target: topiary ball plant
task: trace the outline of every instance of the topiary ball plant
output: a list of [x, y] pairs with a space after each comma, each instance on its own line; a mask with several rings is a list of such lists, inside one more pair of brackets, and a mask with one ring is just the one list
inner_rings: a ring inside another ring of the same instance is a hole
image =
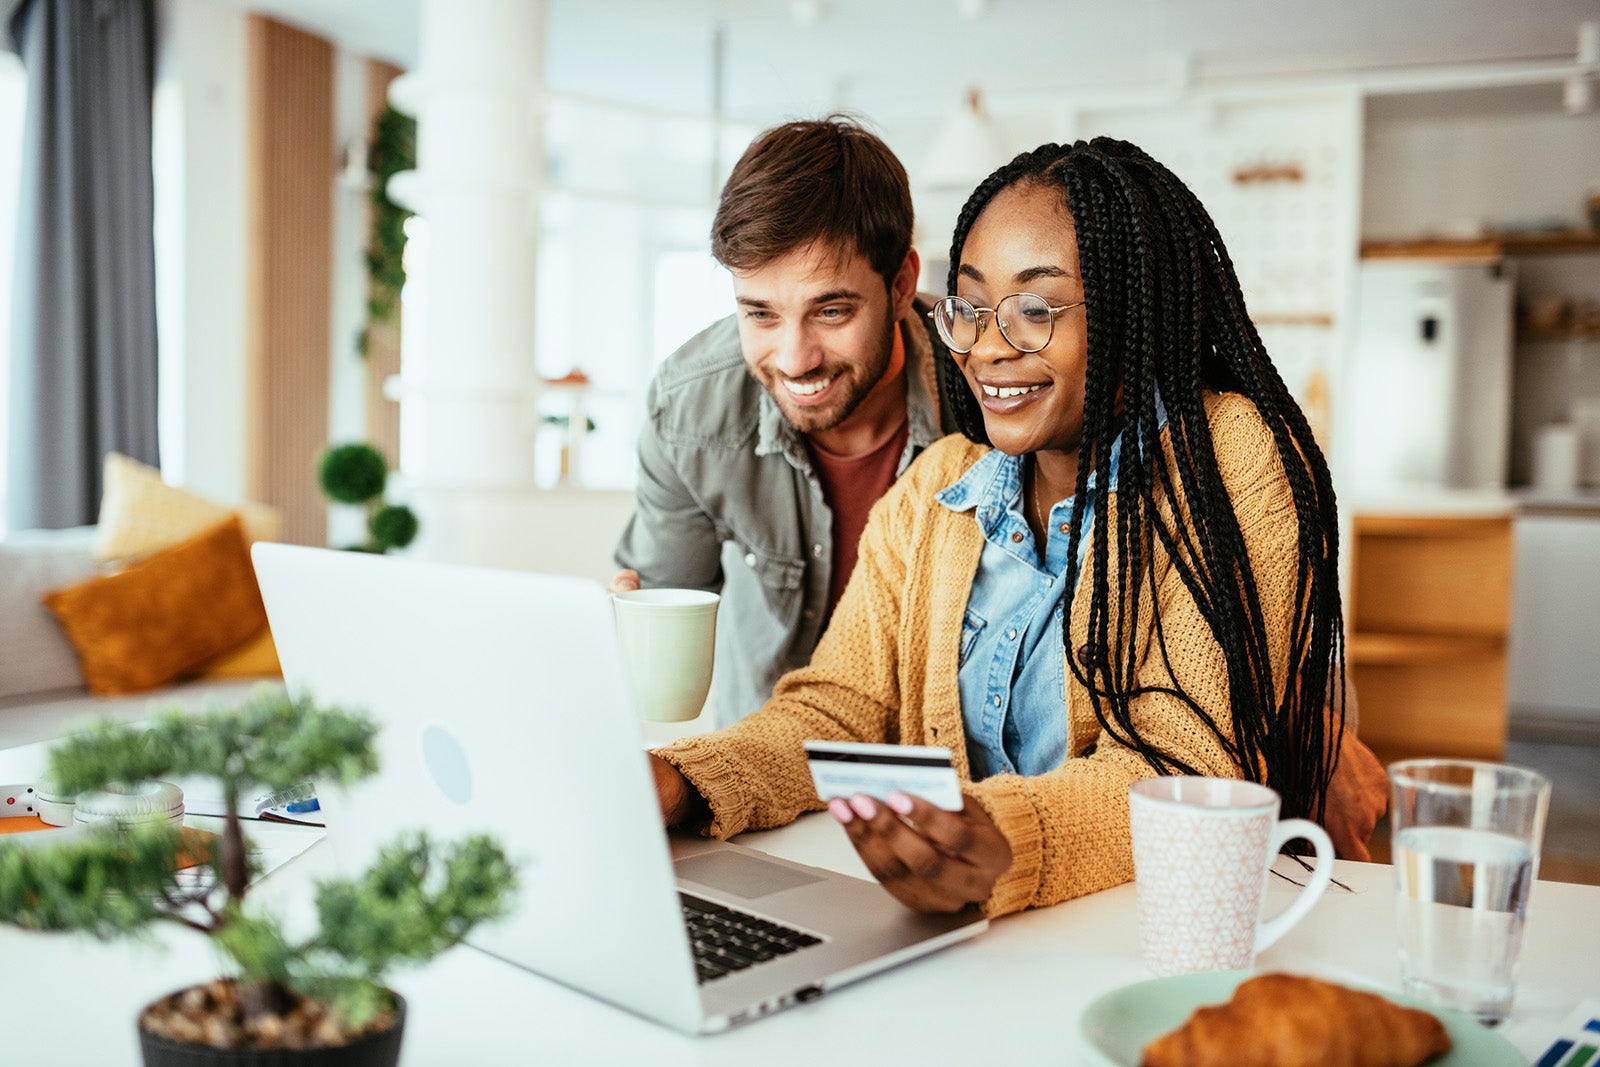
[[413, 541], [418, 531], [419, 523], [415, 513], [406, 505], [387, 505], [378, 509], [372, 516], [369, 524], [373, 544], [380, 547], [380, 552], [390, 547], [404, 548]]
[[336, 502], [354, 505], [364, 504], [383, 493], [388, 473], [388, 462], [375, 447], [365, 443], [350, 443], [332, 447], [324, 452], [319, 465], [319, 479], [323, 491]]
[[382, 554], [393, 548], [404, 548], [415, 539], [420, 525], [416, 514], [407, 506], [385, 504], [382, 498], [388, 475], [388, 463], [380, 451], [364, 441], [331, 446], [323, 454], [319, 463], [319, 481], [325, 494], [336, 503], [363, 506], [367, 513], [368, 539], [365, 543], [344, 546], [349, 550]]

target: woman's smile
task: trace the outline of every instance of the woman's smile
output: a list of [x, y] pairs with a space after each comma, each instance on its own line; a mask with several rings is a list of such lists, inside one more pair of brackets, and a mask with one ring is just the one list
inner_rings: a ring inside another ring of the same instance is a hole
[[1043, 392], [1050, 386], [1048, 382], [1023, 383], [974, 379], [978, 389], [978, 398], [985, 411], [998, 415], [1010, 414], [1039, 401]]

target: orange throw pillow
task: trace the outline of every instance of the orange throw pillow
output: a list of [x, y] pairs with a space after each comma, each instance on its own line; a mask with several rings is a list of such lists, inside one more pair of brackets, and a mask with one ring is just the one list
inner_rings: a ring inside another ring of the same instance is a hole
[[203, 679], [219, 679], [261, 677], [281, 677], [281, 667], [273, 640], [269, 629], [263, 629], [259, 634], [242, 645], [201, 666], [197, 675]]
[[76, 651], [89, 691], [100, 696], [131, 693], [155, 688], [191, 671], [222, 653], [235, 648], [265, 628], [267, 620], [238, 516], [233, 516], [202, 534], [121, 570], [46, 594], [42, 603], [55, 614]]

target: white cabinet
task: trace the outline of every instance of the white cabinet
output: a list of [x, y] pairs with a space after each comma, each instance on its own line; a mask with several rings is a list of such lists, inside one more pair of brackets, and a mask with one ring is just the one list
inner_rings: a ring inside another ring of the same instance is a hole
[[1600, 736], [1600, 506], [1566, 511], [1556, 508], [1524, 510], [1516, 519], [1513, 624], [1511, 630], [1509, 693], [1514, 726], [1550, 727]]

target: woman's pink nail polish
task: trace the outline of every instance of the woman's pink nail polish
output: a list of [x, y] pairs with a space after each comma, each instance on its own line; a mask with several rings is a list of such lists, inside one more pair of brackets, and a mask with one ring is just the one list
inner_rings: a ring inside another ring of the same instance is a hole
[[833, 798], [828, 803], [828, 809], [840, 824], [848, 824], [855, 817], [850, 805], [840, 798]]
[[850, 799], [850, 805], [861, 818], [870, 820], [876, 815], [877, 809], [873, 799], [863, 794], [857, 794]]
[[902, 815], [909, 815], [913, 807], [913, 803], [910, 797], [898, 790], [889, 794], [885, 799], [886, 804], [893, 810]]

